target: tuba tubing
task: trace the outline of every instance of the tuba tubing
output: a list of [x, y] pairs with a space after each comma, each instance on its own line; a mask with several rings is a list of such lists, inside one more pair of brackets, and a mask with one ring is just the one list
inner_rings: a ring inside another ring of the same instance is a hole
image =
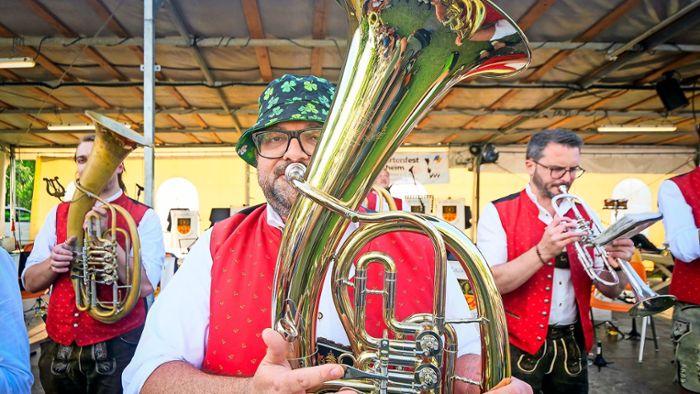
[[[317, 303], [323, 281], [347, 227], [352, 220], [367, 219], [356, 212], [373, 181], [394, 152], [424, 115], [447, 93], [450, 87], [466, 78], [478, 75], [499, 76], [511, 75], [523, 69], [529, 63], [530, 53], [525, 37], [515, 24], [488, 0], [447, 0], [423, 2], [417, 0], [376, 2], [357, 0], [346, 0], [344, 4], [351, 25], [348, 54], [337, 89], [336, 96], [308, 170], [292, 176], [292, 184], [301, 191], [287, 219], [276, 267], [273, 295], [272, 324], [291, 344], [290, 364], [295, 367], [315, 365]], [[497, 344], [484, 350], [484, 379], [479, 383], [486, 391], [509, 379], [510, 370], [501, 364], [508, 364], [508, 344], [485, 335], [482, 343]], [[369, 371], [348, 369], [348, 373], [366, 377], [368, 386], [359, 385], [354, 388], [361, 390], [371, 387], [378, 390], [408, 392], [401, 381], [374, 376]], [[440, 311], [444, 306], [444, 288], [438, 287], [434, 307], [439, 314], [428, 318], [440, 334], [448, 337]], [[485, 24], [486, 16], [510, 25], [509, 35], [491, 40], [495, 23]], [[411, 221], [432, 239], [441, 237], [439, 227], [427, 220]], [[483, 303], [493, 302], [493, 325], [504, 319], [500, 297], [496, 293], [493, 300], [485, 299]], [[436, 246], [436, 279], [444, 276], [444, 243]], [[395, 346], [416, 346], [382, 341], [380, 352], [401, 351]], [[453, 379], [449, 377], [436, 391], [441, 393]], [[389, 356], [376, 365], [380, 369], [394, 356]], [[488, 272], [484, 278], [471, 278], [487, 282], [493, 280]], [[504, 323], [500, 328], [499, 338], [506, 335]]]
[[[118, 166], [138, 144], [143, 142], [142, 137], [127, 127], [100, 114], [87, 110], [85, 114], [94, 121], [96, 127], [95, 140], [86, 165], [79, 179], [76, 180], [76, 190], [68, 208], [67, 225], [67, 240], [73, 238], [75, 242], [71, 245], [76, 257], [71, 263], [71, 279], [76, 295], [76, 306], [78, 310], [85, 311], [96, 320], [105, 323], [114, 323], [128, 314], [138, 302], [141, 278], [140, 247], [136, 223], [124, 208], [107, 203], [99, 198], [99, 193], [104, 188]], [[118, 233], [122, 233], [130, 244], [133, 256], [131, 268], [127, 266], [127, 283], [121, 286], [117, 278], [116, 241]], [[104, 238], [98, 220], [90, 211], [98, 199], [106, 206], [112, 218], [112, 225], [109, 231], [109, 237]], [[104, 286], [110, 286], [112, 300], [101, 300], [97, 292]], [[116, 215], [124, 216], [128, 227], [127, 231], [116, 228]], [[87, 223], [87, 235], [83, 227]]]

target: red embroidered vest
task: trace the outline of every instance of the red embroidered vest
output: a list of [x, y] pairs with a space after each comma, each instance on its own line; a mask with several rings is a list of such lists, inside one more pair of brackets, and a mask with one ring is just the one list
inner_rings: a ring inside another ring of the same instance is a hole
[[[696, 304], [700, 304], [700, 262], [700, 258], [690, 262], [685, 262], [675, 259], [675, 262], [672, 281], [670, 286], [669, 293], [675, 295], [679, 301]], [[677, 184], [687, 204], [691, 207], [694, 219], [695, 226], [700, 228], [700, 167], [696, 167], [693, 171], [670, 179]]]
[[[510, 343], [528, 353], [535, 354], [543, 344], [547, 334], [552, 293], [554, 266], [548, 264], [539, 269], [532, 277], [517, 289], [502, 296], [507, 320]], [[524, 190], [493, 202], [494, 203], [507, 237], [507, 261], [511, 261], [536, 245], [543, 235], [546, 225], [538, 219], [539, 210]], [[572, 246], [567, 247], [572, 281], [585, 340], [586, 350], [592, 347], [592, 326], [589, 313], [591, 288], [592, 282], [584, 270]]]
[[[48, 310], [46, 325], [48, 335], [54, 341], [64, 345], [69, 345], [74, 341], [80, 346], [85, 346], [105, 341], [130, 331], [143, 324], [145, 320], [145, 306], [142, 298], [128, 316], [113, 324], [104, 324], [93, 319], [88, 313], [78, 311], [75, 304], [75, 294], [69, 272], [60, 275], [53, 284]], [[124, 193], [112, 203], [125, 208], [132, 216], [137, 224], [140, 222], [148, 207], [129, 198]], [[57, 206], [56, 217], [56, 243], [61, 243], [66, 240], [67, 218], [69, 203], [62, 203]], [[110, 300], [111, 288], [102, 287], [99, 294], [106, 300]], [[128, 228], [123, 218], [119, 216], [117, 220], [117, 226], [124, 229]], [[124, 247], [123, 239], [118, 239], [119, 243]]]
[[[272, 288], [277, 255], [281, 239], [281, 231], [267, 224], [266, 206], [261, 206], [238, 214], [216, 224], [212, 232], [210, 248], [213, 260], [210, 307], [210, 323], [203, 365], [203, 369], [210, 373], [232, 376], [250, 377], [254, 374], [266, 351], [260, 332], [271, 326], [271, 310]], [[399, 292], [397, 296], [397, 318], [404, 319], [415, 312], [432, 312], [433, 268], [433, 247], [424, 236], [407, 233], [386, 235], [372, 241], [365, 249], [380, 250], [393, 257], [399, 269], [397, 281]], [[372, 335], [380, 337], [383, 330], [382, 303], [377, 295], [369, 295], [367, 301], [367, 331]], [[368, 287], [373, 288], [382, 288], [381, 270], [374, 264], [368, 271]]]

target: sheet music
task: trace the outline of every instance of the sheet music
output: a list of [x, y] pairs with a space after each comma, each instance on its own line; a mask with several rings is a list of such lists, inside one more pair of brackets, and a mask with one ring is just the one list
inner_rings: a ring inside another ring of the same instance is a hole
[[662, 219], [663, 215], [659, 212], [646, 212], [648, 213], [627, 214], [621, 218], [595, 238], [593, 242], [598, 245], [604, 246], [618, 238], [630, 238], [639, 233], [658, 221]]

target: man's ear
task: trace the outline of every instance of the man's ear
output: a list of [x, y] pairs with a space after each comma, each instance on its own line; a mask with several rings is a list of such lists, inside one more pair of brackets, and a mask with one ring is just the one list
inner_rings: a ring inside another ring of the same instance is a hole
[[118, 174], [122, 174], [124, 171], [125, 167], [123, 162], [117, 166], [115, 173], [116, 172]]
[[525, 165], [526, 171], [530, 176], [533, 176], [537, 165], [534, 161], [530, 159], [526, 159], [525, 161]]

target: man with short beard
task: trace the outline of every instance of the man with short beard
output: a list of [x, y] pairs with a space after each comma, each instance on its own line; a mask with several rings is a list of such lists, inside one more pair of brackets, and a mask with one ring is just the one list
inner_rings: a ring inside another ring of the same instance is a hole
[[[311, 76], [284, 75], [270, 83], [259, 99], [259, 116], [257, 122], [241, 136], [237, 146], [239, 156], [258, 171], [258, 180], [268, 203], [249, 208], [217, 224], [202, 236], [192, 248], [178, 273], [154, 304], [134, 358], [122, 377], [126, 393], [145, 392], [190, 393], [194, 392], [261, 393], [302, 393], [329, 380], [341, 378], [345, 370], [336, 363], [292, 370], [286, 358], [288, 346], [281, 335], [271, 329], [272, 284], [284, 226], [297, 194], [283, 173], [291, 163], [309, 164], [328, 114], [335, 89], [327, 80]], [[432, 311], [433, 289], [432, 267], [433, 246], [414, 235], [387, 235], [385, 240], [371, 241], [370, 250], [380, 250], [391, 256], [398, 266], [397, 289], [407, 289], [407, 295], [398, 295], [396, 315], [401, 320], [413, 314]], [[337, 359], [339, 354], [328, 355], [329, 349], [346, 347], [350, 345], [328, 290], [321, 293], [316, 333], [319, 338], [319, 354], [329, 360]], [[456, 369], [460, 375], [478, 380], [480, 365], [480, 345], [475, 325], [456, 325], [459, 347]], [[470, 312], [454, 275], [448, 271], [447, 306], [447, 319], [470, 317]], [[366, 328], [374, 337], [382, 337], [382, 302], [367, 300]], [[516, 379], [495, 393], [531, 393], [528, 386]], [[371, 271], [367, 278], [369, 288], [382, 288]], [[466, 390], [479, 390], [474, 385], [457, 385]]]
[[[564, 185], [569, 189], [573, 182], [585, 171], [579, 166], [582, 141], [579, 136], [570, 131], [555, 129], [534, 134], [527, 147], [525, 164], [530, 180], [524, 190], [496, 200], [485, 206], [478, 226], [477, 245], [492, 268], [497, 287], [502, 295], [507, 318], [513, 375], [529, 383], [535, 393], [588, 393], [588, 386], [586, 354], [591, 347], [593, 330], [589, 313], [590, 307], [591, 281], [578, 258], [572, 243], [580, 240], [582, 233], [577, 231], [570, 204], [564, 205], [565, 217], [558, 216], [552, 205], [552, 198], [560, 193], [559, 186]], [[619, 267], [614, 258], [630, 259], [634, 248], [630, 239], [617, 239], [607, 248], [611, 258], [608, 263], [618, 271]], [[616, 298], [627, 283], [626, 275], [619, 275], [620, 281], [617, 286], [606, 286], [596, 282], [596, 287], [608, 297]]]

